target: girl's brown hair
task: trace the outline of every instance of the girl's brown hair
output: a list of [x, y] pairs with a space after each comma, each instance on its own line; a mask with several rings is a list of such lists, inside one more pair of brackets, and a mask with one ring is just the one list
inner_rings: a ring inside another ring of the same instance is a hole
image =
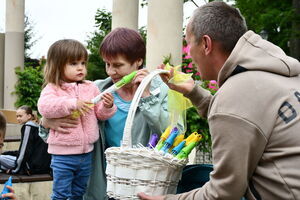
[[51, 45], [48, 51], [46, 65], [44, 71], [44, 86], [49, 83], [51, 83], [55, 85], [60, 86], [60, 80], [62, 80], [64, 73], [64, 69], [66, 65], [66, 64], [83, 59], [83, 60], [87, 61], [88, 57], [88, 54], [86, 49], [83, 44], [82, 44], [78, 41], [70, 39], [65, 39], [57, 41]]
[[38, 123], [38, 118], [37, 117], [33, 112], [32, 108], [30, 106], [24, 105], [18, 108], [19, 109], [24, 110], [26, 114], [31, 115], [31, 119], [29, 120], [34, 121]]

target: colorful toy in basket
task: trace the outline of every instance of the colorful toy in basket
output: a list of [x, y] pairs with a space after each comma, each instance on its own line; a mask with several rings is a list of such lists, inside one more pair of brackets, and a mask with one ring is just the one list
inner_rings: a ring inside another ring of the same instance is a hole
[[[197, 146], [202, 138], [202, 136], [196, 132], [195, 132], [191, 134], [185, 139], [184, 138], [184, 134], [179, 134], [178, 136], [178, 128], [174, 127], [172, 131], [170, 132], [170, 127], [168, 127], [160, 139], [161, 143], [156, 146], [155, 149], [163, 155], [169, 154], [170, 155], [175, 156], [173, 157], [180, 160], [188, 158], [188, 156], [193, 149], [193, 148]], [[163, 135], [169, 132], [169, 134], [166, 139], [166, 135]]]
[[[130, 107], [125, 125], [121, 147], [113, 147], [109, 148], [105, 151], [107, 163], [106, 171], [107, 177], [107, 193], [109, 197], [117, 199], [139, 199], [136, 194], [139, 192], [144, 192], [150, 195], [159, 195], [176, 193], [177, 185], [181, 177], [182, 168], [187, 164], [187, 156], [190, 152], [191, 148], [187, 146], [183, 145], [182, 149], [178, 150], [178, 146], [184, 139], [182, 135], [184, 132], [181, 127], [177, 127], [178, 122], [176, 120], [181, 119], [175, 115], [180, 114], [181, 110], [174, 110], [175, 114], [170, 117], [171, 125], [162, 135], [159, 141], [157, 136], [152, 136], [147, 147], [140, 145], [133, 147], [131, 143], [131, 132], [134, 116], [140, 99], [144, 90], [154, 77], [162, 73], [170, 73], [166, 70], [155, 70], [143, 79], [134, 96]], [[171, 151], [175, 149], [177, 153], [175, 158]], [[195, 139], [194, 145], [199, 141]], [[185, 143], [191, 139], [185, 139]], [[176, 158], [178, 154], [181, 157]], [[174, 102], [172, 106], [176, 105]]]
[[[91, 100], [92, 103], [88, 105], [91, 107], [92, 107], [100, 101], [104, 93], [110, 93], [115, 91], [119, 89], [125, 85], [131, 82], [137, 73], [137, 71], [133, 71], [133, 72], [125, 76], [119, 81], [114, 84], [105, 90], [97, 96]], [[72, 114], [71, 114], [73, 118], [77, 118], [79, 117], [81, 113], [77, 110], [73, 111]]]

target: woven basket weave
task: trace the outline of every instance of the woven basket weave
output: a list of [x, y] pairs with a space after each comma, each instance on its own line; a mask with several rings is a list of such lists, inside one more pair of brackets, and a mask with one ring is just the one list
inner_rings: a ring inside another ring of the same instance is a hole
[[157, 195], [172, 194], [176, 193], [177, 185], [181, 177], [182, 168], [186, 165], [187, 160], [178, 160], [169, 155], [164, 156], [152, 149], [147, 148], [140, 145], [136, 147], [132, 147], [131, 140], [131, 129], [133, 122], [135, 113], [140, 99], [143, 92], [152, 79], [157, 75], [168, 71], [163, 70], [155, 70], [145, 77], [138, 88], [133, 99], [130, 107], [125, 125], [121, 147], [113, 147], [109, 148], [105, 151], [107, 162], [106, 174], [107, 176], [107, 193], [109, 197], [117, 199], [138, 199], [136, 194], [139, 192], [144, 192], [149, 195]]

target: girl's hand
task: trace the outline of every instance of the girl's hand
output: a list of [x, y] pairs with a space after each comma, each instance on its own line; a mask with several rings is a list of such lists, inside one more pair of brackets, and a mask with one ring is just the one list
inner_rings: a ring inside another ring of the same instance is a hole
[[112, 94], [110, 93], [105, 93], [104, 95], [103, 93], [102, 99], [104, 106], [104, 107], [108, 108], [112, 108], [113, 107], [113, 103], [114, 99]]
[[8, 197], [8, 198], [13, 200], [17, 200], [17, 198], [15, 194], [13, 193], [15, 193], [13, 188], [9, 186], [5, 186], [9, 189], [10, 193], [2, 194], [1, 198], [2, 197], [3, 198]]
[[[145, 77], [149, 74], [149, 71], [146, 69], [142, 69], [138, 70], [136, 75], [133, 81], [134, 87], [136, 90], [140, 84]], [[150, 88], [150, 83], [145, 89], [142, 95], [142, 97], [146, 97], [151, 95], [150, 93], [149, 86]]]
[[[193, 89], [195, 85], [195, 83], [193, 79], [191, 79], [185, 82], [180, 84], [177, 84], [169, 83], [169, 81], [172, 77], [173, 79], [174, 73], [174, 69], [171, 69], [170, 73], [168, 74], [160, 74], [160, 75], [162, 79], [169, 87], [171, 89], [181, 93], [184, 95], [185, 95], [191, 92]], [[163, 64], [159, 66], [158, 69], [164, 69], [165, 67], [165, 65]]]
[[43, 117], [41, 120], [41, 124], [46, 128], [49, 128], [62, 133], [68, 134], [70, 132], [66, 129], [69, 128], [76, 128], [80, 120], [72, 118], [71, 116], [67, 116], [67, 117], [52, 119], [48, 119]]
[[93, 107], [91, 102], [87, 101], [83, 101], [78, 99], [77, 102], [77, 109], [81, 114], [82, 115], [84, 116], [85, 114], [91, 111]]

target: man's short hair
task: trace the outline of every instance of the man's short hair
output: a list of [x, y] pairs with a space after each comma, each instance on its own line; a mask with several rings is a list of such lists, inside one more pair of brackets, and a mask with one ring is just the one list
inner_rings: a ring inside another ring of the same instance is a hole
[[5, 137], [6, 127], [6, 119], [3, 113], [0, 111], [0, 137], [3, 138]]
[[210, 35], [211, 39], [215, 41], [220, 42], [223, 50], [230, 53], [233, 49], [237, 42], [243, 34], [247, 31], [247, 27], [246, 22], [244, 18], [238, 9], [233, 7], [229, 5], [224, 2], [214, 1], [215, 2], [210, 2], [202, 6], [195, 10], [192, 17], [191, 26], [191, 31], [197, 41], [199, 42], [203, 35]]

